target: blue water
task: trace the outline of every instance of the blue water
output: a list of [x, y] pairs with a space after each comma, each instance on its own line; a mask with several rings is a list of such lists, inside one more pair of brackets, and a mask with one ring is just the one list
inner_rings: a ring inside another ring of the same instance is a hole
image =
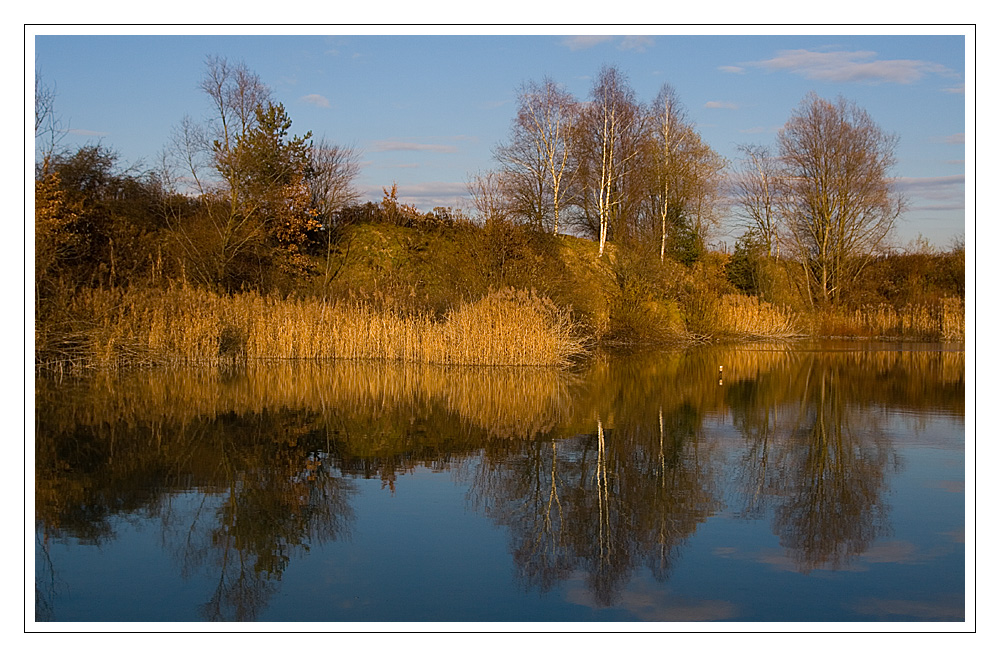
[[[934, 405], [903, 397], [871, 399], [871, 390], [853, 375], [849, 393], [837, 375], [826, 380], [811, 405], [803, 405], [823, 366], [839, 373], [844, 363], [797, 362], [795, 356], [738, 383], [754, 387], [750, 396], [776, 412], [763, 452], [758, 429], [744, 421], [748, 409], [681, 383], [662, 394], [688, 396], [683, 408], [609, 389], [607, 372], [590, 388], [586, 370], [567, 388], [580, 404], [564, 413], [534, 402], [528, 435], [497, 435], [476, 417], [491, 400], [460, 407], [452, 393], [431, 391], [415, 402], [401, 392], [376, 414], [364, 399], [323, 398], [343, 412], [317, 411], [309, 398], [293, 409], [286, 400], [270, 400], [270, 410], [249, 410], [216, 389], [204, 391], [232, 408], [212, 412], [159, 409], [156, 422], [135, 412], [112, 431], [86, 390], [108, 388], [91, 382], [57, 383], [51, 409], [75, 419], [39, 426], [35, 568], [37, 621], [134, 622], [245, 621], [313, 623], [398, 622], [950, 622], [966, 620], [964, 404], [953, 379], [943, 380]], [[763, 400], [768, 371], [792, 383]], [[904, 362], [902, 376], [922, 375], [922, 357]], [[803, 367], [811, 368], [808, 384], [796, 384]], [[130, 387], [134, 404], [153, 403]], [[332, 390], [326, 378], [315, 389]]]

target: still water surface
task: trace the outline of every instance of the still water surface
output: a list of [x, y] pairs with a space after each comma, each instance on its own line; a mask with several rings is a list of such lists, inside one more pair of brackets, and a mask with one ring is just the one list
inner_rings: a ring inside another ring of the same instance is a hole
[[37, 621], [958, 621], [965, 619], [965, 352], [936, 345], [853, 345], [789, 346], [758, 345], [595, 359], [573, 370], [450, 368], [363, 363], [284, 363], [236, 369], [192, 369], [36, 380], [35, 611]]

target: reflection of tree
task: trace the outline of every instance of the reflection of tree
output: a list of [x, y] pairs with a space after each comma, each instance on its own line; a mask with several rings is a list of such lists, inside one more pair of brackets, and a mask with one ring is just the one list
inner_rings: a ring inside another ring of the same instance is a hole
[[875, 538], [886, 533], [886, 507], [882, 499], [890, 453], [879, 423], [878, 411], [851, 399], [847, 388], [855, 383], [838, 369], [823, 367], [811, 377], [802, 401], [802, 416], [785, 448], [792, 486], [786, 499], [780, 503], [775, 513], [774, 524], [783, 545], [792, 551], [802, 568], [806, 570], [826, 565], [836, 568], [843, 566], [853, 557], [865, 551]]
[[513, 557], [525, 585], [545, 591], [578, 570], [586, 573], [588, 586], [600, 604], [611, 605], [636, 568], [645, 563], [659, 579], [665, 579], [678, 549], [716, 506], [707, 459], [702, 459], [697, 434], [699, 421], [692, 407], [682, 405], [672, 412], [660, 413], [648, 422], [632, 421], [624, 428], [610, 429], [600, 417], [595, 420], [596, 432], [559, 440], [550, 438], [526, 443], [519, 452], [505, 454], [502, 460], [485, 459], [473, 484], [473, 498], [490, 517], [510, 530]]
[[[388, 485], [417, 466], [455, 470], [479, 453], [470, 495], [487, 516], [508, 529], [514, 563], [525, 586], [545, 591], [582, 572], [597, 602], [610, 604], [634, 572], [644, 567], [664, 582], [686, 540], [718, 506], [719, 457], [702, 418], [730, 414], [746, 445], [734, 468], [747, 516], [772, 514], [775, 533], [803, 569], [844, 565], [885, 529], [886, 471], [894, 458], [880, 427], [881, 408], [905, 408], [918, 417], [930, 408], [964, 414], [964, 354], [909, 351], [828, 353], [756, 346], [597, 359], [571, 377], [531, 371], [304, 363], [229, 370], [197, 369], [98, 376], [75, 382], [36, 381], [35, 506], [41, 556], [51, 541], [69, 537], [92, 544], [112, 538], [120, 516], [134, 513], [165, 515], [166, 542], [188, 575], [210, 573], [218, 585], [202, 612], [210, 619], [256, 618], [276, 590], [289, 561], [321, 542], [341, 538], [351, 520], [349, 477], [379, 477]], [[59, 602], [43, 568], [36, 576], [42, 618]], [[197, 512], [182, 507], [201, 494], [204, 506]], [[724, 386], [718, 386], [718, 365], [725, 365]]]
[[[253, 620], [269, 599], [293, 554], [341, 537], [352, 519], [349, 484], [335, 473], [330, 447], [316, 413], [286, 410], [253, 414], [222, 413], [178, 423], [163, 419], [132, 424], [123, 421], [71, 426], [61, 432], [58, 419], [39, 414], [36, 430], [36, 502], [40, 549], [35, 551], [46, 557], [49, 539], [67, 536], [94, 543], [113, 537], [116, 517], [136, 511], [163, 515], [166, 540], [183, 563], [182, 573], [189, 574], [200, 568], [218, 569], [217, 589], [202, 610], [209, 620]], [[172, 510], [175, 491], [202, 489], [203, 505], [192, 517]], [[36, 611], [40, 616], [51, 615], [52, 595], [38, 597], [49, 606]], [[42, 586], [47, 580], [39, 574], [35, 585]]]
[[[744, 382], [743, 391], [730, 397], [734, 401], [743, 396], [734, 407], [735, 425], [743, 432], [747, 446], [740, 470], [748, 510], [760, 512], [765, 500], [774, 506], [773, 526], [782, 543], [804, 571], [824, 567], [838, 568], [847, 565], [853, 557], [865, 551], [876, 538], [887, 533], [887, 510], [882, 497], [886, 487], [886, 474], [893, 456], [880, 425], [882, 410], [872, 404], [858, 371], [843, 362], [811, 356], [786, 373], [786, 384], [763, 378], [752, 384]], [[784, 394], [776, 394], [778, 386], [789, 386]], [[789, 400], [792, 393], [798, 395], [798, 402]]]
[[290, 560], [296, 553], [309, 551], [310, 546], [335, 540], [345, 533], [354, 513], [348, 504], [349, 484], [331, 472], [329, 455], [318, 449], [324, 438], [315, 426], [315, 417], [308, 413], [283, 410], [256, 414], [219, 416], [210, 422], [208, 432], [216, 435], [222, 448], [219, 462], [222, 496], [213, 519], [201, 527], [202, 543], [188, 534], [181, 552], [187, 570], [207, 562], [219, 571], [216, 589], [210, 601], [201, 610], [208, 620], [253, 620], [274, 592]]

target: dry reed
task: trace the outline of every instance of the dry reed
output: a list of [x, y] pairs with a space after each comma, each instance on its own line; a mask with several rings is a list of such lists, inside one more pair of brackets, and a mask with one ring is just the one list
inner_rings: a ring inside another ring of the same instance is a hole
[[770, 339], [791, 337], [797, 335], [796, 319], [792, 312], [756, 298], [737, 294], [727, 294], [718, 299], [713, 305], [711, 311], [711, 319], [714, 334], [719, 335], [755, 339]]
[[582, 341], [576, 336], [570, 315], [548, 300], [528, 292], [500, 291], [453, 309], [442, 321], [421, 313], [404, 314], [388, 309], [377, 309], [358, 302], [328, 302], [318, 299], [284, 299], [251, 292], [230, 296], [183, 287], [166, 290], [91, 290], [77, 299], [77, 315], [93, 318], [84, 333], [82, 360], [101, 368], [154, 364], [215, 364], [235, 360], [354, 359], [465, 365], [512, 365], [563, 366], [582, 351]]
[[964, 300], [959, 298], [944, 298], [933, 304], [908, 304], [899, 308], [884, 304], [863, 306], [852, 313], [829, 313], [818, 318], [815, 332], [822, 335], [921, 339], [951, 341], [963, 341], [965, 333], [965, 313]]

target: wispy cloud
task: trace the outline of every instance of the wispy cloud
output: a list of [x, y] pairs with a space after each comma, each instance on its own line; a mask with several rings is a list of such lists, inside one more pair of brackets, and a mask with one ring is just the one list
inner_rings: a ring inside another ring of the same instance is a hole
[[736, 103], [723, 101], [707, 101], [704, 106], [705, 108], [716, 109], [729, 109], [733, 110], [738, 109], [738, 105]]
[[639, 52], [644, 52], [654, 45], [654, 40], [651, 36], [637, 35], [631, 35], [623, 38], [618, 47], [621, 50], [633, 50]]
[[920, 199], [947, 203], [936, 208], [939, 209], [960, 209], [964, 207], [965, 189], [965, 174], [949, 176], [929, 177], [902, 177], [895, 180], [895, 188], [911, 199]]
[[722, 66], [718, 67], [718, 70], [728, 73], [740, 74], [745, 73], [746, 69], [741, 66], [733, 66]]
[[319, 94], [308, 94], [300, 98], [301, 101], [323, 108], [330, 108], [330, 103], [327, 98]]
[[[427, 182], [414, 184], [399, 184], [397, 188], [397, 197], [401, 203], [412, 205], [423, 211], [428, 211], [436, 207], [460, 207], [469, 197], [468, 187], [466, 182]], [[364, 190], [367, 197], [373, 200], [381, 199], [383, 194], [382, 187], [371, 187]]]
[[595, 46], [612, 40], [613, 36], [601, 35], [578, 35], [564, 38], [561, 42], [562, 45], [567, 47], [573, 51], [588, 49]]
[[376, 152], [403, 151], [421, 151], [447, 153], [457, 152], [457, 147], [449, 145], [435, 144], [427, 144], [411, 142], [391, 141], [375, 141], [372, 150]]
[[957, 145], [965, 144], [965, 133], [956, 133], [951, 135], [939, 136], [931, 139], [936, 143], [941, 143]]
[[622, 37], [618, 37], [607, 35], [577, 35], [566, 37], [559, 43], [573, 51], [585, 50], [601, 44], [612, 42], [619, 38], [617, 47], [621, 50], [633, 50], [639, 52], [644, 52], [655, 44], [653, 37], [644, 35], [630, 35]]
[[884, 83], [910, 84], [918, 81], [928, 74], [955, 76], [953, 71], [942, 65], [928, 61], [903, 59], [891, 60], [878, 59], [875, 51], [839, 51], [823, 52], [800, 49], [780, 51], [774, 58], [743, 64], [773, 71], [786, 71], [809, 79], [839, 82], [859, 82], [875, 84]]

